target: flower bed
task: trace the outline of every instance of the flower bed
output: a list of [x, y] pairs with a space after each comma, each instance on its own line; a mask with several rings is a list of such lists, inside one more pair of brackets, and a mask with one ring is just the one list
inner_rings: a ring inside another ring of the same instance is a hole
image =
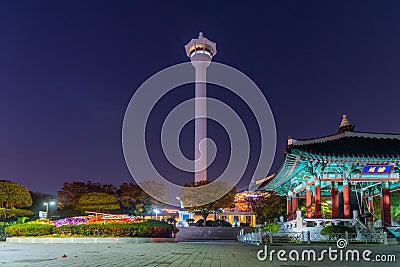
[[56, 226], [71, 225], [88, 224], [95, 223], [118, 223], [137, 222], [143, 220], [136, 217], [123, 214], [114, 215], [108, 214], [102, 214], [94, 213], [94, 215], [88, 216], [78, 217], [66, 218], [54, 221], [54, 225]]
[[57, 220], [53, 222], [54, 226], [58, 226], [56, 227], [67, 225], [77, 225], [89, 222], [91, 219], [92, 218], [84, 217], [75, 217], [71, 218], [66, 218], [58, 220]]

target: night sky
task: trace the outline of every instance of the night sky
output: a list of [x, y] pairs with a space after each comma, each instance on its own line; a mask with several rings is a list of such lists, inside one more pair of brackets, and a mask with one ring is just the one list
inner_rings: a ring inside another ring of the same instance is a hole
[[[399, 115], [400, 111], [400, 1], [260, 1], [265, 3], [258, 5], [249, 1], [214, 1], [209, 4], [204, 1], [186, 1], [176, 5], [174, 1], [41, 1], [0, 1], [0, 178], [19, 182], [33, 191], [54, 193], [62, 187], [63, 182], [77, 180], [119, 184], [133, 181], [124, 162], [121, 144], [121, 128], [125, 110], [135, 90], [150, 76], [168, 66], [189, 61], [184, 50], [184, 45], [201, 31], [211, 40], [217, 43], [218, 53], [213, 60], [235, 67], [248, 75], [263, 91], [275, 116], [278, 138], [277, 153], [273, 170], [278, 168], [283, 156], [283, 150], [289, 135], [299, 139], [335, 134], [343, 113], [347, 114], [358, 131], [400, 133]], [[194, 96], [194, 86], [178, 89], [173, 102], [165, 100], [153, 117], [160, 122], [174, 103]], [[221, 145], [219, 167], [223, 169], [224, 157], [229, 156], [229, 146]], [[240, 186], [245, 186], [251, 177], [250, 169]], [[184, 150], [189, 158], [192, 148], [187, 141]], [[192, 135], [190, 126], [182, 138], [189, 140]], [[223, 135], [223, 130], [216, 128], [209, 135]], [[160, 149], [153, 145], [153, 152], [160, 155]], [[226, 101], [237, 101], [227, 94]]]

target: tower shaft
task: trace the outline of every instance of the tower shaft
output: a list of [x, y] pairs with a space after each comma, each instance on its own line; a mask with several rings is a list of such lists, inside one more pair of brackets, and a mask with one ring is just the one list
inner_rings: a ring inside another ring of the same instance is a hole
[[200, 148], [200, 144], [201, 140], [207, 138], [207, 122], [206, 117], [207, 113], [206, 106], [206, 67], [196, 63], [195, 70], [195, 77], [196, 81], [195, 86], [195, 146], [195, 183], [207, 180], [207, 146], [205, 141], [202, 145], [201, 148], [203, 155], [201, 155]]
[[201, 31], [197, 39], [192, 39], [185, 47], [186, 53], [195, 69], [195, 141], [194, 139], [195, 168], [194, 172], [195, 176], [194, 182], [196, 183], [207, 180], [207, 144], [206, 140], [207, 136], [207, 121], [206, 114], [207, 116], [206, 97], [206, 69], [210, 64], [213, 56], [217, 53], [216, 48], [216, 44], [204, 37]]

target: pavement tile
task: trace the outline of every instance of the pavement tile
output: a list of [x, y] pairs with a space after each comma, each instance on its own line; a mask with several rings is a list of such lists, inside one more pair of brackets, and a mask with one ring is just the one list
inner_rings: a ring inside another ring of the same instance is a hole
[[[126, 267], [147, 266], [175, 266], [190, 267], [194, 266], [229, 267], [237, 267], [244, 266], [248, 267], [267, 266], [365, 266], [378, 266], [374, 263], [368, 264], [364, 262], [341, 262], [335, 263], [327, 261], [323, 262], [298, 262], [261, 261], [257, 260], [257, 252], [263, 247], [232, 242], [186, 242], [184, 243], [161, 243], [97, 244], [12, 244], [0, 243], [0, 267], [26, 266], [31, 267], [53, 267], [57, 266], [67, 267], [71, 266], [76, 267], [106, 266], [115, 267], [122, 266]], [[400, 259], [400, 246], [386, 246], [380, 245], [368, 247], [376, 253], [393, 254], [397, 255], [397, 263], [381, 263], [381, 267], [397, 266]], [[311, 246], [303, 246], [285, 245], [274, 249], [309, 249]], [[322, 249], [318, 246], [311, 248]], [[362, 250], [366, 247], [357, 247]]]

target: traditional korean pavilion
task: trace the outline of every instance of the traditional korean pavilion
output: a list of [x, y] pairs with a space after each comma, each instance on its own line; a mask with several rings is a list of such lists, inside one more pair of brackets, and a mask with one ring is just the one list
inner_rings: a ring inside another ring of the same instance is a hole
[[[332, 206], [332, 218], [348, 218], [352, 217], [353, 210], [357, 210], [362, 218], [374, 213], [373, 198], [380, 198], [382, 226], [388, 226], [392, 224], [390, 209], [390, 193], [400, 189], [400, 134], [388, 134], [355, 132], [354, 127], [344, 114], [337, 134], [308, 140], [296, 140], [289, 136], [282, 165], [274, 177], [266, 186], [260, 189], [274, 191], [283, 196], [287, 196], [287, 216], [288, 220], [294, 219], [298, 205], [298, 198], [306, 198], [306, 217], [311, 218], [321, 218], [321, 198], [329, 198]], [[369, 216], [368, 221], [373, 222], [373, 216]]]

